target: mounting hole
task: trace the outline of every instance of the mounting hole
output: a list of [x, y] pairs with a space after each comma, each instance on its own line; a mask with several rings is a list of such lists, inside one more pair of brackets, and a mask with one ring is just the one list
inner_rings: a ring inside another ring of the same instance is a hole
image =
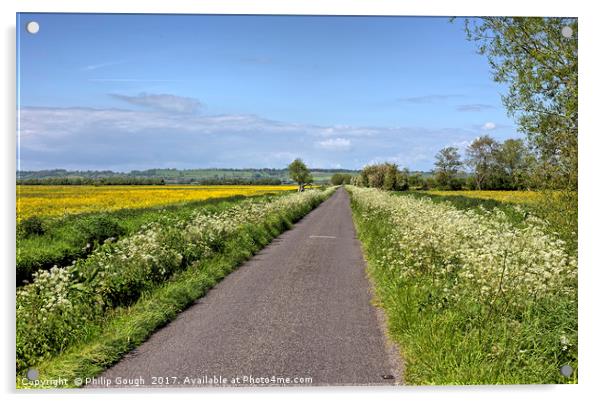
[[26, 28], [27, 32], [31, 34], [37, 34], [39, 31], [40, 27], [38, 22], [34, 21], [31, 21], [27, 23]]
[[35, 368], [29, 368], [26, 375], [28, 379], [32, 381], [38, 379], [39, 375], [39, 371]]
[[573, 36], [573, 32], [572, 28], [568, 26], [564, 26], [561, 31], [562, 35], [566, 38], [570, 38]]
[[563, 365], [560, 370], [560, 373], [565, 377], [569, 377], [571, 376], [573, 372], [573, 368], [569, 365]]

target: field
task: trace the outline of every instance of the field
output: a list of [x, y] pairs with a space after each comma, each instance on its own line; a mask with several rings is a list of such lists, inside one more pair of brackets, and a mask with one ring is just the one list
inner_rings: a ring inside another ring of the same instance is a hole
[[263, 194], [267, 193], [294, 190], [297, 186], [198, 186], [169, 185], [165, 186], [17, 186], [17, 222], [34, 216], [54, 217], [87, 212], [110, 211], [122, 209], [146, 208], [161, 205], [235, 196], [239, 195], [246, 196]]
[[174, 218], [187, 219], [200, 207], [205, 208], [221, 202], [234, 201], [270, 193], [286, 193], [293, 190], [294, 186], [18, 186], [17, 215], [17, 239], [16, 278], [18, 287], [31, 280], [34, 272], [68, 264], [91, 253], [108, 238], [115, 240], [135, 233], [145, 225], [160, 219]]
[[[131, 218], [137, 222], [136, 230], [96, 242], [94, 249], [64, 265], [34, 272], [31, 282], [18, 288], [16, 301], [17, 323], [17, 373], [33, 366], [38, 367], [42, 378], [94, 376], [143, 341], [158, 327], [167, 322], [221, 279], [332, 194], [332, 189], [250, 196], [198, 201], [165, 209], [134, 209]], [[66, 217], [67, 221], [75, 225], [83, 219], [85, 228], [95, 222], [102, 229], [120, 221], [116, 218], [122, 210], [108, 213]], [[45, 234], [29, 233], [22, 238], [29, 239]]]
[[[369, 266], [369, 273], [375, 284], [379, 303], [387, 313], [389, 333], [400, 346], [406, 365], [406, 382], [416, 384], [496, 384], [577, 382], [576, 369], [571, 378], [560, 376], [559, 367], [566, 365], [577, 368], [577, 275], [576, 234], [545, 218], [556, 215], [556, 208], [543, 212], [532, 200], [538, 196], [504, 192], [501, 202], [499, 192], [463, 192], [455, 196], [448, 193], [393, 193], [349, 186], [355, 223]], [[570, 243], [563, 238], [573, 236]]]

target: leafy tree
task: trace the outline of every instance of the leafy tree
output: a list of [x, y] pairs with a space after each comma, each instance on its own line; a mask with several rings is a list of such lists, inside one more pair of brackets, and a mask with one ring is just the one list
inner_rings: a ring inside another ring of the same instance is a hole
[[531, 155], [521, 139], [508, 139], [501, 144], [495, 155], [496, 163], [500, 174], [503, 175], [504, 179], [508, 184], [507, 189], [523, 189], [529, 187], [531, 171], [534, 161], [533, 155]]
[[495, 174], [496, 164], [495, 155], [499, 147], [499, 143], [490, 136], [486, 135], [477, 138], [466, 148], [466, 164], [473, 169], [475, 185], [476, 189], [479, 190], [486, 188], [488, 183], [486, 182]]
[[397, 171], [396, 173], [396, 177], [395, 190], [398, 191], [405, 191], [409, 190], [409, 171], [406, 167], [401, 171]]
[[542, 169], [547, 173], [543, 177], [545, 187], [557, 187], [576, 190], [577, 186], [578, 84], [577, 37], [578, 27], [577, 18], [490, 17], [465, 20], [465, 27], [468, 39], [477, 43], [479, 53], [487, 56], [496, 82], [508, 84], [508, 93], [501, 98], [510, 115], [516, 118], [520, 130], [527, 134], [530, 144], [534, 146]]
[[352, 177], [350, 174], [336, 173], [331, 176], [331, 183], [334, 185], [350, 184], [351, 182]]
[[450, 188], [452, 180], [455, 179], [463, 164], [457, 147], [446, 147], [441, 149], [436, 156], [435, 167], [435, 178], [439, 186], [445, 188]]
[[408, 183], [410, 187], [416, 188], [420, 188], [424, 187], [425, 183], [425, 181], [421, 174], [417, 173], [416, 174], [410, 175], [408, 177]]
[[397, 165], [393, 164], [386, 164], [383, 166], [384, 174], [383, 185], [383, 189], [387, 191], [392, 191], [396, 189], [398, 169]]
[[409, 173], [406, 168], [401, 172], [396, 164], [386, 163], [381, 164], [369, 165], [364, 167], [358, 176], [354, 177], [353, 182], [356, 185], [378, 188], [390, 191], [403, 191], [409, 189], [408, 178]]
[[384, 185], [385, 174], [386, 168], [385, 170], [385, 165], [371, 165], [364, 167], [362, 171], [362, 175], [365, 176], [367, 185], [368, 187], [379, 188], [383, 189]]
[[301, 159], [297, 158], [288, 166], [289, 177], [299, 185], [298, 191], [300, 192], [304, 191], [305, 186], [310, 184], [313, 182], [313, 178], [309, 170], [305, 164]]
[[364, 177], [360, 174], [352, 177], [351, 180], [350, 184], [360, 187], [365, 187], [366, 185], [364, 181]]
[[336, 173], [332, 175], [330, 180], [332, 185], [341, 185], [343, 182], [343, 178], [341, 174], [340, 173]]

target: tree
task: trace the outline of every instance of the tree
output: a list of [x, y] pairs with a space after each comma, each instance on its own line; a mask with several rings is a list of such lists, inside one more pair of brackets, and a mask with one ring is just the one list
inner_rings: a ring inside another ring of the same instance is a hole
[[331, 183], [334, 185], [350, 184], [352, 179], [352, 177], [350, 174], [336, 173], [331, 176]]
[[301, 159], [297, 158], [288, 166], [289, 177], [299, 185], [298, 191], [300, 192], [304, 191], [305, 186], [313, 182], [313, 178], [309, 170], [305, 164]]
[[369, 165], [364, 167], [360, 173], [360, 175], [354, 177], [352, 182], [356, 185], [378, 188], [390, 191], [404, 191], [409, 188], [408, 181], [408, 176], [409, 172], [405, 169], [401, 172], [396, 164], [386, 163], [381, 164]]
[[496, 162], [499, 173], [503, 176], [502, 181], [507, 183], [506, 189], [520, 189], [527, 188], [529, 184], [533, 162], [533, 157], [521, 139], [508, 139], [500, 145], [495, 155]]
[[577, 33], [578, 25], [577, 18], [487, 17], [476, 19], [466, 19], [465, 26], [468, 39], [477, 43], [479, 53], [487, 56], [495, 81], [508, 84], [508, 92], [502, 99], [510, 116], [515, 117], [520, 130], [526, 134], [530, 143], [536, 150], [540, 165], [545, 167], [547, 177], [543, 187], [557, 187], [573, 190], [577, 190], [577, 159], [578, 111], [577, 107], [578, 89]]
[[409, 175], [408, 179], [408, 183], [410, 187], [415, 188], [420, 188], [424, 187], [425, 183], [424, 179], [420, 173], [415, 173], [417, 174]]
[[401, 171], [397, 171], [396, 174], [396, 179], [395, 190], [398, 191], [405, 191], [409, 190], [409, 177], [410, 173], [408, 169], [406, 168], [405, 168]]
[[386, 164], [383, 166], [384, 174], [383, 184], [382, 188], [387, 191], [392, 191], [396, 189], [398, 169], [397, 165], [393, 164]]
[[493, 174], [496, 166], [495, 163], [495, 155], [500, 144], [490, 136], [486, 135], [477, 138], [466, 148], [466, 164], [473, 169], [475, 185], [477, 190], [480, 190], [487, 186], [487, 182]]
[[366, 182], [368, 187], [379, 188], [383, 189], [384, 185], [385, 173], [386, 169], [385, 169], [384, 165], [371, 165], [364, 167], [362, 171], [362, 175], [366, 177]]
[[450, 189], [453, 179], [455, 179], [463, 164], [457, 147], [446, 147], [441, 149], [436, 156], [435, 167], [435, 178], [439, 186]]
[[365, 187], [366, 185], [363, 180], [363, 178], [361, 174], [360, 175], [356, 175], [351, 178], [350, 184], [356, 186], [361, 187]]

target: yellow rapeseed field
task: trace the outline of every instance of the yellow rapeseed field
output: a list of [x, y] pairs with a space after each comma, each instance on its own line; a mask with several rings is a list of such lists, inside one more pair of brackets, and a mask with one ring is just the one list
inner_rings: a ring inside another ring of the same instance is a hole
[[542, 194], [534, 191], [492, 191], [488, 190], [482, 191], [472, 190], [450, 191], [442, 191], [432, 190], [425, 193], [443, 196], [461, 196], [470, 198], [491, 199], [503, 202], [518, 204], [532, 204], [538, 201]]
[[17, 185], [17, 217], [18, 221], [34, 216], [60, 216], [68, 214], [97, 211], [109, 211], [126, 208], [140, 208], [201, 200], [239, 195], [249, 196], [267, 193], [294, 190], [296, 186], [283, 185], [277, 186], [248, 185], [216, 186], [171, 185], [157, 186], [87, 186], [69, 185], [65, 186], [23, 185]]

